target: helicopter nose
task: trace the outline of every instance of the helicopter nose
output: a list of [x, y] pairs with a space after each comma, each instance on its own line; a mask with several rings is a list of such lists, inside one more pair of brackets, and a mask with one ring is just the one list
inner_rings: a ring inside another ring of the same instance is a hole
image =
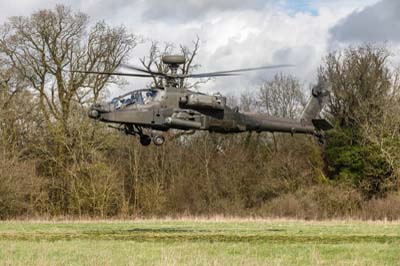
[[95, 110], [96, 109], [91, 109], [88, 114], [88, 116], [92, 119], [97, 119], [101, 116], [100, 115], [99, 111]]

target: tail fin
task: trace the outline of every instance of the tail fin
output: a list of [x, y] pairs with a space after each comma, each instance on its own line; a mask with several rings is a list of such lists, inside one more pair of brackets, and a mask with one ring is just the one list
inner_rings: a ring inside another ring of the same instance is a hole
[[314, 125], [318, 129], [326, 130], [331, 128], [329, 122], [323, 119], [317, 119], [324, 106], [325, 105], [330, 93], [330, 85], [326, 82], [320, 81], [312, 90], [312, 95], [310, 100], [306, 106], [303, 112], [300, 120], [302, 124], [307, 125]]

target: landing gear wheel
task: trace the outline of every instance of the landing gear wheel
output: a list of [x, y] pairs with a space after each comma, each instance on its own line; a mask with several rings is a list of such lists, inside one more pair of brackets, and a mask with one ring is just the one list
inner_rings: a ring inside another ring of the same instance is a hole
[[153, 142], [156, 146], [160, 146], [164, 144], [165, 140], [165, 138], [161, 135], [157, 135], [153, 137]]
[[140, 135], [140, 142], [143, 146], [147, 146], [151, 144], [151, 140], [150, 136], [146, 135], [142, 135], [141, 137]]

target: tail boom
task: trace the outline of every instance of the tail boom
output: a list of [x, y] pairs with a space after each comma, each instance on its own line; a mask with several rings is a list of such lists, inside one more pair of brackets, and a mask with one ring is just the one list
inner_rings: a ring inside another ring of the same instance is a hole
[[330, 130], [332, 126], [327, 120], [318, 118], [329, 96], [329, 87], [327, 83], [321, 82], [312, 89], [312, 95], [301, 116], [300, 120], [281, 118], [252, 113], [244, 113], [245, 117], [243, 120], [247, 121], [246, 125], [246, 129], [260, 132], [264, 131], [273, 132], [278, 132], [304, 134], [320, 135], [320, 131]]

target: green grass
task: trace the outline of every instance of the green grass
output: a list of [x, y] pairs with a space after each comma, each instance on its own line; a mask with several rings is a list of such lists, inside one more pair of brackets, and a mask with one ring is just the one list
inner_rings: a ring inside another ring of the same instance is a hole
[[179, 221], [142, 221], [85, 222], [0, 222], [0, 265], [400, 265], [400, 223], [323, 222], [286, 221], [282, 220], [268, 221], [242, 221], [238, 220], [204, 221], [183, 220]]

